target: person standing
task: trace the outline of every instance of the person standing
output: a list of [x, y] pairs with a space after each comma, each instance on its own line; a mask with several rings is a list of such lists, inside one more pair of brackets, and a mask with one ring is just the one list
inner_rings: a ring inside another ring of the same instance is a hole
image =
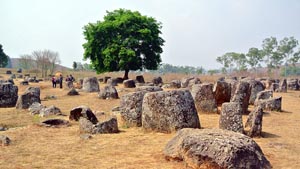
[[54, 75], [52, 78], [52, 82], [53, 88], [56, 88], [56, 77]]
[[59, 82], [60, 84], [60, 88], [62, 88], [63, 78], [64, 77], [60, 74]]

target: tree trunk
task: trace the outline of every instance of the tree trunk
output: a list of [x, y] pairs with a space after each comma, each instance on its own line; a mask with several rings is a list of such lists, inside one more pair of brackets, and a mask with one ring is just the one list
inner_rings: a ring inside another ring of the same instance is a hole
[[125, 69], [125, 73], [123, 79], [123, 80], [127, 80], [128, 79], [128, 75], [129, 71], [128, 69]]

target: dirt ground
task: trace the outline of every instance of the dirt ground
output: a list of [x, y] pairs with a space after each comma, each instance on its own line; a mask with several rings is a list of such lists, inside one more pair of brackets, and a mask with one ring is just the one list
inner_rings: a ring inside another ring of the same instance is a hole
[[[36, 116], [31, 116], [27, 110], [18, 110], [14, 108], [0, 108], [0, 124], [9, 127], [9, 130], [0, 132], [1, 135], [7, 135], [12, 141], [11, 145], [0, 147], [0, 169], [47, 168], [135, 168], [176, 169], [187, 168], [183, 162], [165, 161], [163, 153], [164, 146], [175, 134], [151, 133], [146, 133], [140, 128], [128, 128], [119, 123], [120, 134], [104, 134], [94, 135], [92, 139], [88, 140], [84, 140], [80, 139], [79, 127], [77, 122], [71, 122], [71, 127], [59, 128], [53, 128], [41, 127], [36, 124], [46, 119]], [[288, 93], [276, 93], [275, 96], [283, 96], [283, 112], [265, 112], [263, 119], [263, 137], [255, 139], [274, 168], [296, 169], [300, 167], [300, 91], [288, 91]], [[80, 92], [80, 96], [67, 96], [68, 89], [52, 89], [50, 82], [40, 82], [31, 86], [41, 86], [41, 94], [42, 104], [47, 106], [54, 105], [60, 108], [65, 116], [58, 116], [54, 117], [68, 120], [69, 111], [76, 106], [85, 105], [89, 106], [94, 112], [104, 111], [109, 117], [112, 108], [119, 105], [120, 100], [102, 100], [97, 98], [97, 93], [88, 93]], [[199, 115], [202, 128], [218, 128], [219, 114], [204, 114], [199, 111]], [[58, 99], [50, 100], [42, 99], [49, 95], [55, 95]], [[121, 96], [133, 90], [122, 90], [118, 93]], [[23, 93], [26, 87], [19, 85], [19, 94]], [[104, 117], [96, 113], [98, 118], [104, 119]], [[242, 117], [245, 122], [247, 117], [246, 115]], [[100, 87], [105, 86], [100, 83]], [[17, 85], [20, 81], [16, 80]]]

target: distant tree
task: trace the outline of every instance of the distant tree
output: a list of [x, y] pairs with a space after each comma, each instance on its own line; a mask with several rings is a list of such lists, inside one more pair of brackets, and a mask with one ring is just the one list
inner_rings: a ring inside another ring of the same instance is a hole
[[8, 63], [8, 57], [4, 52], [2, 48], [2, 46], [0, 43], [0, 68], [6, 67], [6, 66]]
[[48, 70], [50, 70], [50, 74], [53, 74], [54, 70], [56, 66], [56, 64], [60, 63], [60, 61], [59, 56], [57, 52], [54, 52], [50, 50], [42, 50], [44, 51], [38, 50], [40, 51], [33, 51], [32, 54], [32, 58], [35, 60], [37, 68], [41, 70], [42, 73], [42, 77], [46, 77], [48, 73]]
[[219, 73], [219, 70], [215, 69], [211, 69], [206, 72], [210, 75], [213, 75]]
[[276, 38], [275, 37], [271, 37], [263, 40], [263, 45], [262, 43], [263, 51], [263, 55], [265, 59], [265, 62], [267, 66], [269, 74], [270, 73], [271, 73], [273, 69], [278, 68], [282, 65], [282, 61], [283, 57], [278, 51], [278, 43]]
[[84, 36], [87, 42], [83, 44], [84, 50], [84, 59], [90, 59], [93, 67], [98, 73], [110, 71], [114, 71], [125, 70], [124, 79], [128, 79], [128, 72], [131, 70], [146, 69], [153, 70], [157, 69], [161, 61], [162, 48], [164, 41], [160, 36], [162, 25], [152, 17], [143, 16], [138, 12], [133, 12], [129, 10], [119, 9], [112, 12], [107, 12], [107, 16], [104, 16], [104, 21], [99, 21], [96, 23], [90, 23], [84, 27]]
[[[295, 65], [295, 63], [297, 63], [299, 59], [298, 53], [294, 51], [298, 44], [298, 40], [297, 40], [293, 37], [287, 38], [286, 36], [285, 38], [281, 40], [278, 47], [278, 51], [283, 59], [285, 60], [285, 71], [286, 69], [287, 71], [286, 67], [290, 64]], [[285, 72], [285, 76], [287, 75], [286, 71]]]
[[23, 55], [21, 55], [19, 61], [18, 66], [23, 69], [30, 69], [34, 67], [34, 63], [33, 63], [34, 61], [31, 55], [25, 54]]
[[73, 67], [73, 70], [76, 70], [77, 68], [77, 64], [74, 60], [72, 67]]
[[228, 71], [227, 72], [228, 68], [231, 72], [232, 67], [234, 66], [232, 60], [232, 58], [230, 54], [231, 53], [227, 53], [221, 56], [217, 57], [216, 61], [223, 65], [222, 70], [223, 73], [227, 73]]
[[216, 58], [217, 62], [221, 63], [223, 65], [223, 69], [222, 69], [224, 73], [228, 71], [227, 70], [228, 68], [231, 72], [233, 68], [238, 69], [236, 70], [241, 71], [246, 70], [246, 64], [247, 62], [245, 54], [241, 53], [231, 52], [229, 52], [219, 57]]
[[250, 67], [256, 71], [257, 69], [257, 67], [261, 66], [260, 64], [263, 60], [264, 54], [263, 56], [263, 51], [257, 48], [251, 48], [247, 51], [249, 52], [246, 54], [247, 59], [247, 63], [251, 66]]

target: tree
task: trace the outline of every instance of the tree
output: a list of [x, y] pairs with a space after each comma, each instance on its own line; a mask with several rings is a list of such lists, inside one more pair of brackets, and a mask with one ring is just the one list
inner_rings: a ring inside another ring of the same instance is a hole
[[251, 66], [250, 67], [256, 71], [258, 66], [260, 66], [260, 64], [263, 60], [263, 51], [257, 48], [251, 48], [247, 51], [249, 52], [246, 54], [247, 59], [247, 63]]
[[292, 64], [293, 66], [298, 62], [299, 58], [298, 54], [294, 52], [294, 50], [297, 46], [298, 44], [298, 40], [297, 40], [293, 37], [288, 38], [286, 37], [280, 41], [280, 45], [278, 46], [278, 50], [282, 58], [285, 59], [285, 76], [287, 75], [286, 72], [288, 64]]
[[8, 57], [4, 52], [2, 48], [2, 46], [0, 43], [0, 68], [1, 68], [5, 67], [8, 63]]
[[48, 72], [48, 70], [50, 70], [50, 74], [53, 74], [54, 70], [55, 70], [56, 64], [60, 63], [59, 54], [56, 52], [49, 50], [42, 50], [44, 51], [38, 50], [40, 51], [33, 51], [32, 56], [33, 59], [35, 60], [37, 68], [41, 70], [42, 74], [42, 77], [46, 77]]
[[99, 73], [110, 71], [114, 71], [125, 70], [124, 79], [128, 79], [128, 74], [129, 70], [147, 69], [152, 70], [156, 70], [161, 62], [161, 58], [160, 54], [163, 52], [162, 48], [164, 41], [160, 36], [161, 32], [160, 29], [162, 28], [161, 23], [157, 22], [153, 17], [142, 16], [138, 11], [133, 12], [129, 10], [119, 9], [112, 12], [107, 12], [107, 16], [104, 16], [104, 21], [97, 21], [97, 23], [90, 23], [84, 27], [84, 36], [87, 42], [83, 44], [84, 52], [84, 59], [91, 59], [92, 67]]
[[230, 53], [227, 53], [221, 56], [217, 57], [216, 61], [223, 65], [222, 72], [225, 73], [226, 73], [228, 68], [230, 71], [233, 66], [232, 59], [229, 54]]
[[34, 61], [31, 55], [25, 54], [23, 55], [21, 55], [19, 61], [18, 66], [23, 69], [32, 69], [30, 68], [34, 67], [34, 63], [33, 63]]
[[276, 38], [275, 37], [271, 37], [263, 40], [263, 45], [262, 43], [263, 51], [263, 55], [265, 59], [266, 57], [265, 63], [267, 64], [268, 72], [271, 73], [272, 71], [272, 69], [277, 68], [280, 66], [281, 66], [283, 57], [282, 56], [278, 51], [278, 43]]
[[228, 67], [231, 72], [232, 70], [232, 68], [236, 68], [239, 72], [240, 71], [246, 70], [246, 62], [247, 62], [245, 54], [241, 53], [231, 52], [229, 52], [219, 57], [216, 58], [217, 62], [221, 63], [223, 66], [222, 70], [224, 73], [227, 72]]
[[76, 70], [77, 68], [77, 64], [74, 60], [72, 67], [73, 67], [73, 70]]

